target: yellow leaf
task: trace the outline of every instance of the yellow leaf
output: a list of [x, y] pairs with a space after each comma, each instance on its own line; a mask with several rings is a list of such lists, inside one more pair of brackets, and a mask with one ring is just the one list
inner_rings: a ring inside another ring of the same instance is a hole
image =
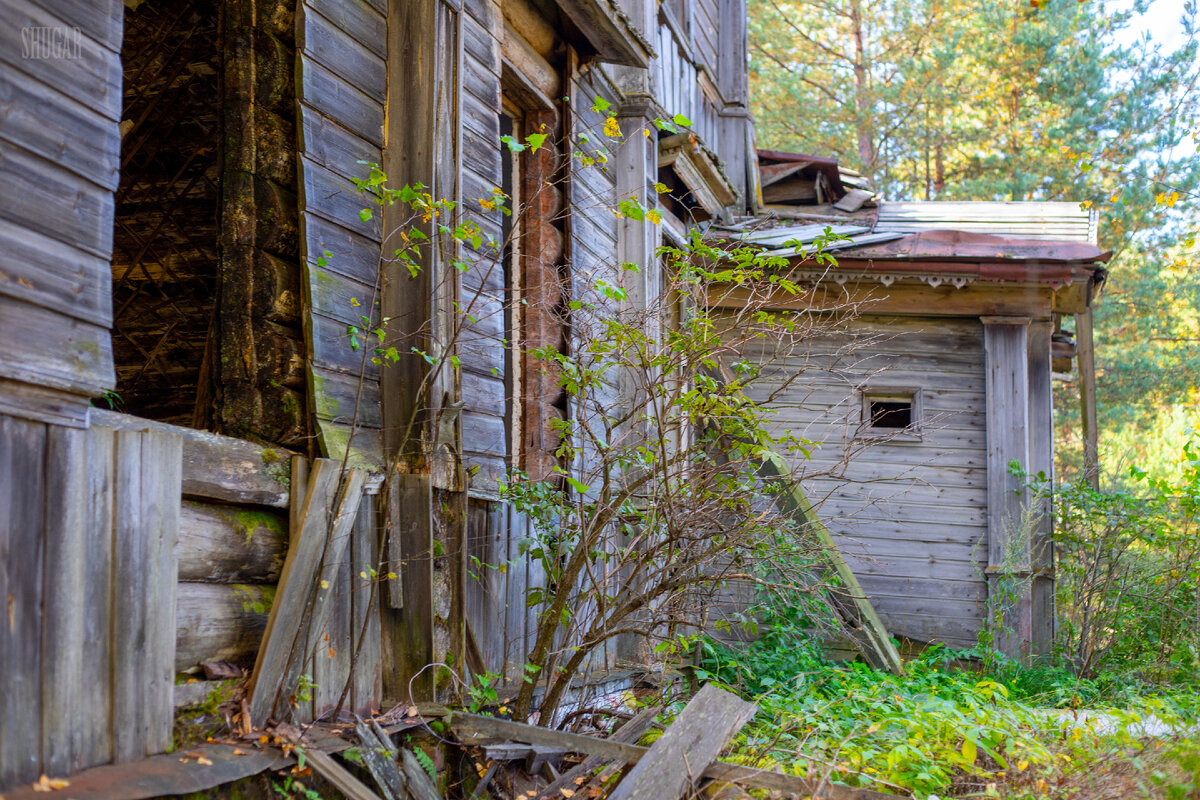
[[970, 739], [965, 739], [962, 748], [962, 754], [967, 763], [974, 764], [977, 756], [977, 747]]
[[615, 116], [610, 116], [606, 118], [604, 129], [604, 134], [611, 138], [621, 138], [623, 135], [618, 124]]
[[38, 781], [31, 786], [35, 792], [48, 792], [62, 789], [67, 787], [71, 784], [67, 780], [61, 779], [52, 779], [43, 774]]
[[563, 797], [570, 798], [574, 796], [575, 792], [576, 791], [564, 788], [561, 788], [560, 791]]
[[646, 216], [652, 223], [657, 225], [661, 222], [662, 218], [661, 214], [656, 211], [652, 210], [647, 210]]
[[322, 589], [327, 589], [329, 586], [329, 581], [327, 580], [323, 580], [319, 583]]

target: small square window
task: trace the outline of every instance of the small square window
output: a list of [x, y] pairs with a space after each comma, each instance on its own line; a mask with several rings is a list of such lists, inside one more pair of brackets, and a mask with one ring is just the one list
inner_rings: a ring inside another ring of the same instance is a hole
[[874, 428], [901, 429], [909, 427], [912, 423], [913, 413], [913, 405], [911, 399], [899, 400], [876, 398], [868, 398], [869, 407], [870, 427]]
[[890, 439], [909, 440], [920, 438], [921, 407], [919, 390], [905, 387], [872, 387], [862, 392], [862, 411], [860, 435], [870, 437], [886, 437]]

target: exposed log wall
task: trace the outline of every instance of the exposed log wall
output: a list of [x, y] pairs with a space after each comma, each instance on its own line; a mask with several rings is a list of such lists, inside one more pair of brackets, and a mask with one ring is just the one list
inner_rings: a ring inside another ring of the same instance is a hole
[[211, 372], [215, 377], [211, 398], [199, 397], [197, 423], [203, 425], [211, 415], [216, 429], [226, 434], [306, 450], [311, 442], [301, 315], [299, 203], [296, 165], [295, 4], [286, 0], [224, 0], [224, 61], [223, 150], [217, 312]]

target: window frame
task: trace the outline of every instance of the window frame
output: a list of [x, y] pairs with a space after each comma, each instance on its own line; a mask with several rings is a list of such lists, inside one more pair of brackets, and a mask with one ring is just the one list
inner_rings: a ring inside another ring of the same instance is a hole
[[[904, 442], [919, 442], [923, 440], [924, 428], [924, 414], [921, 388], [908, 385], [875, 384], [863, 387], [859, 390], [859, 418], [855, 438], [862, 439]], [[871, 403], [880, 401], [889, 402], [906, 401], [911, 403], [911, 422], [906, 428], [885, 428], [872, 425]]]

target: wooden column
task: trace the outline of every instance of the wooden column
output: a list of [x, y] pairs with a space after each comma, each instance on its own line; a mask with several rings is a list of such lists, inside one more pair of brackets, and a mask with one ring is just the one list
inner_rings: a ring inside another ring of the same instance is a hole
[[[1028, 471], [1034, 475], [1042, 474], [1048, 479], [1053, 478], [1053, 442], [1051, 344], [1052, 320], [1033, 320], [1028, 331], [1028, 375], [1029, 397], [1028, 426]], [[1037, 658], [1051, 655], [1055, 630], [1054, 581], [1054, 557], [1050, 500], [1047, 496], [1038, 502], [1036, 525], [1031, 532], [1030, 561], [1032, 572], [1031, 597], [1031, 620], [1032, 628], [1031, 655]]]
[[[409, 206], [398, 203], [384, 210], [384, 257], [402, 245], [397, 229], [419, 227], [429, 239], [418, 260], [420, 271], [413, 277], [404, 268], [386, 271], [382, 295], [382, 314], [390, 319], [387, 336], [401, 354], [398, 363], [381, 368], [384, 456], [392, 469], [385, 523], [389, 552], [402, 554], [403, 605], [385, 617], [385, 696], [396, 699], [431, 699], [433, 669], [420, 670], [449, 653], [461, 654], [461, 567], [463, 557], [461, 515], [452, 514], [445, 526], [430, 518], [435, 509], [431, 488], [461, 491], [461, 422], [452, 414], [438, 420], [445, 403], [455, 404], [459, 394], [456, 372], [446, 363], [434, 374], [421, 352], [435, 360], [447, 359], [458, 289], [457, 271], [449, 265], [457, 258], [457, 244], [437, 234], [438, 225], [452, 226], [456, 220], [443, 213], [438, 219], [413, 220]], [[462, 20], [456, 4], [442, 0], [392, 0], [388, 4], [387, 90], [384, 166], [391, 187], [422, 184], [436, 200], [460, 198], [460, 124]], [[441, 532], [441, 558], [433, 559], [432, 530]]]
[[[386, 270], [382, 290], [382, 314], [390, 319], [388, 337], [402, 354], [398, 362], [381, 368], [383, 438], [385, 461], [400, 456], [411, 462], [422, 458], [418, 443], [421, 435], [428, 436], [426, 402], [417, 392], [428, 372], [428, 365], [412, 351], [412, 347], [426, 353], [432, 345], [428, 327], [431, 321], [435, 267], [432, 220], [414, 225], [408, 205], [396, 204], [384, 209], [384, 249], [401, 247], [390, 234], [400, 228], [419, 228], [431, 243], [422, 249], [418, 273], [411, 276], [405, 269]], [[424, 184], [436, 197], [440, 187], [435, 186], [435, 110], [438, 65], [437, 0], [390, 0], [388, 11], [388, 91], [385, 121], [384, 169], [392, 186]], [[415, 430], [409, 427], [415, 417]]]
[[747, 145], [751, 137], [747, 134], [753, 127], [748, 105], [747, 38], [747, 19], [746, 0], [719, 0], [718, 71], [717, 81], [724, 103], [719, 112], [719, 141], [709, 145], [716, 147], [727, 174], [739, 193], [741, 210], [750, 208], [754, 185], [751, 175], [757, 171], [755, 150]]
[[1028, 655], [1032, 636], [1032, 606], [1030, 594], [1030, 561], [1029, 532], [1024, 524], [1025, 498], [1020, 479], [1009, 473], [1009, 463], [1016, 461], [1024, 468], [1029, 468], [1029, 317], [981, 317], [984, 327], [986, 398], [988, 499], [988, 553], [989, 621], [994, 634], [993, 645], [1008, 656], [1024, 658]]
[[1076, 330], [1076, 347], [1077, 367], [1079, 375], [1082, 432], [1085, 479], [1094, 491], [1099, 489], [1098, 429], [1097, 421], [1096, 384], [1093, 331], [1093, 318], [1091, 306], [1075, 316]]

